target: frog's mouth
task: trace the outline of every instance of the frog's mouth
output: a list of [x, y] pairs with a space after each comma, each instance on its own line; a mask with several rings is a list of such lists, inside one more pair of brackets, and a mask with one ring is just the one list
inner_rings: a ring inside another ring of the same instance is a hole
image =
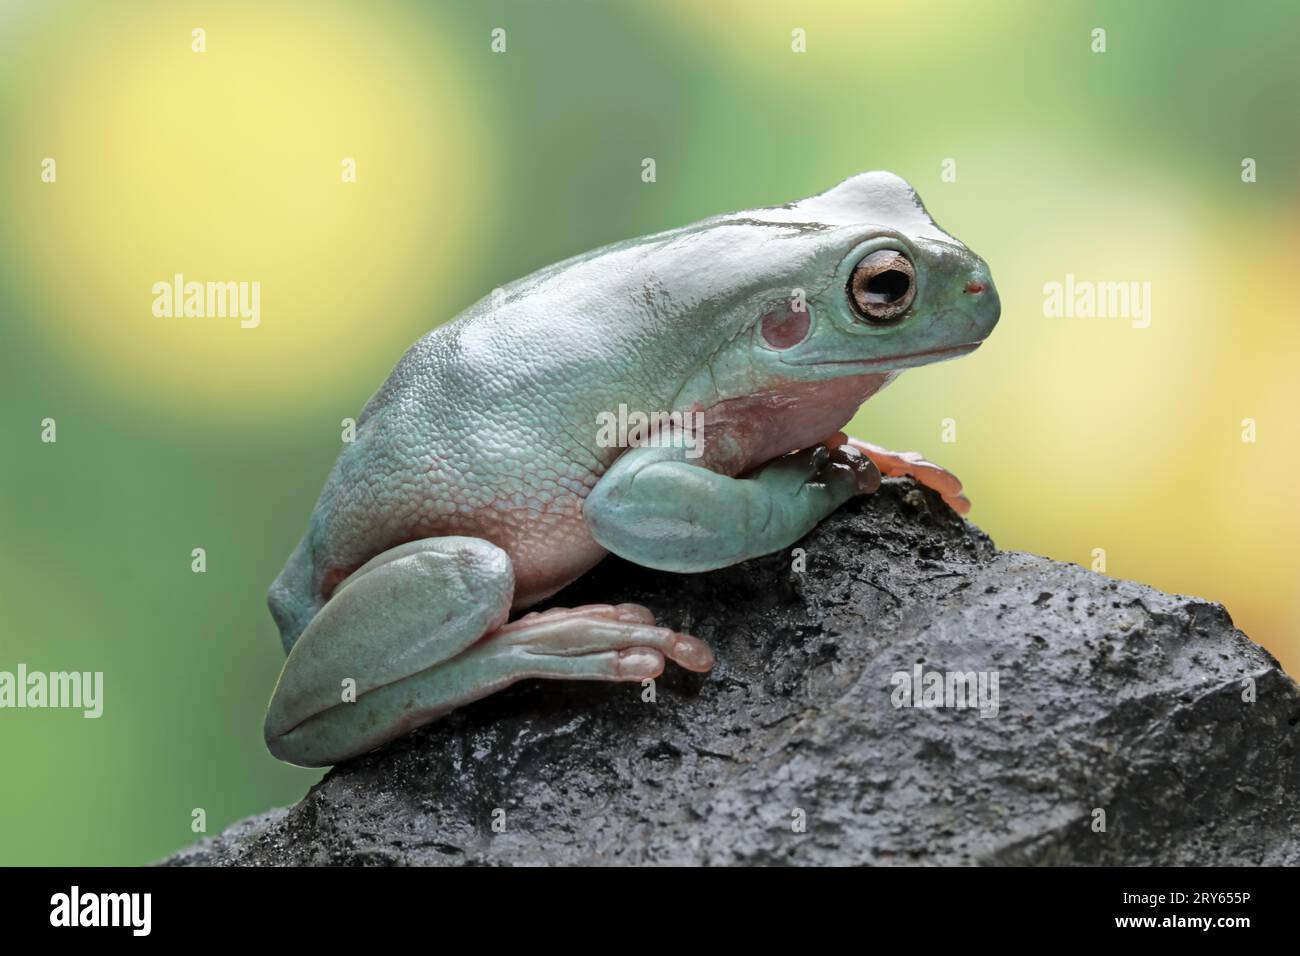
[[[811, 358], [807, 361], [789, 364], [812, 365], [843, 365], [894, 368], [901, 362], [908, 362], [912, 364], [920, 364], [957, 357], [973, 351], [982, 343], [976, 342], [942, 347], [880, 358], [846, 359], [825, 359]], [[922, 362], [912, 362], [918, 359]]]

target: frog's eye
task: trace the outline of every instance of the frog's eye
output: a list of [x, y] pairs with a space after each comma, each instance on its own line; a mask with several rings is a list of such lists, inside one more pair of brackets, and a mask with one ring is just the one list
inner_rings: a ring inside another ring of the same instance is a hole
[[910, 260], [902, 253], [895, 250], [877, 250], [863, 258], [854, 268], [848, 287], [849, 297], [857, 314], [871, 323], [890, 323], [901, 317], [911, 305], [915, 294], [915, 269]]

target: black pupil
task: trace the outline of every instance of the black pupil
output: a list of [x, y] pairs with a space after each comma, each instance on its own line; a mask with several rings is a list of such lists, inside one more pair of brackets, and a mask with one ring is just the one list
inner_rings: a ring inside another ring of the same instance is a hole
[[905, 296], [910, 286], [910, 277], [902, 271], [890, 269], [876, 274], [869, 279], [866, 284], [866, 297], [869, 303], [875, 304], [890, 305]]

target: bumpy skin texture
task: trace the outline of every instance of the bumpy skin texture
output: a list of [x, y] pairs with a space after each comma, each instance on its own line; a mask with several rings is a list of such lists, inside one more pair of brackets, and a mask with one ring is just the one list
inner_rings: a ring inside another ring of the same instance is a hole
[[[663, 234], [626, 241], [567, 260], [517, 281], [416, 342], [367, 405], [322, 490], [305, 536], [270, 589], [269, 602], [288, 652], [315, 625], [319, 647], [291, 654], [268, 720], [268, 744], [293, 762], [328, 762], [364, 749], [500, 684], [501, 655], [456, 679], [456, 698], [430, 707], [428, 686], [411, 695], [387, 686], [468, 653], [463, 645], [414, 656], [394, 633], [409, 626], [434, 632], [461, 609], [489, 622], [485, 642], [510, 610], [526, 609], [574, 580], [612, 550], [638, 563], [680, 571], [717, 567], [786, 546], [846, 498], [873, 488], [869, 456], [892, 474], [908, 467], [836, 436], [860, 405], [903, 369], [967, 353], [986, 337], [998, 319], [998, 301], [985, 263], [933, 223], [909, 185], [890, 173], [864, 173], [803, 202], [721, 216]], [[601, 444], [598, 421], [619, 409], [703, 414], [703, 455], [694, 459], [673, 448], [626, 448]], [[863, 258], [880, 249], [900, 253], [914, 266], [907, 309], [887, 322], [871, 322], [854, 303], [850, 285]], [[338, 715], [321, 722], [341, 724], [327, 749], [276, 747], [336, 704], [340, 675], [392, 698], [391, 710], [372, 709], [355, 748], [345, 741], [359, 732]], [[472, 575], [464, 596], [420, 609], [420, 618], [384, 628], [392, 603], [470, 564], [490, 568], [489, 592], [509, 595], [496, 604], [475, 594]], [[463, 560], [439, 542], [451, 536], [491, 542], [500, 552], [471, 545]], [[432, 547], [442, 571], [421, 556], [387, 562], [385, 553], [408, 542], [417, 553]], [[349, 658], [383, 662], [372, 680], [345, 667]], [[389, 579], [369, 597], [357, 570]], [[683, 645], [679, 663], [700, 659], [700, 649]], [[773, 461], [802, 448], [803, 459]], [[333, 611], [346, 591], [350, 607]], [[632, 679], [593, 673], [587, 679]], [[637, 650], [622, 639], [609, 647]]]

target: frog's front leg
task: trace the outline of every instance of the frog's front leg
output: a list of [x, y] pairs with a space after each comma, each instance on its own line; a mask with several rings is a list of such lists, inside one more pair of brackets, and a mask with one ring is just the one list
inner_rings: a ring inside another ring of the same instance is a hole
[[637, 605], [596, 605], [530, 614], [507, 625], [514, 587], [513, 568], [506, 552], [486, 541], [465, 536], [418, 540], [379, 555], [347, 579], [310, 623], [289, 654], [268, 711], [265, 732], [268, 747], [279, 759], [305, 766], [325, 766], [369, 750], [445, 713], [529, 677], [636, 682], [662, 673], [666, 657], [691, 670], [706, 671], [713, 665], [708, 647], [693, 637], [655, 626], [652, 613]]
[[971, 510], [971, 502], [962, 492], [962, 484], [956, 476], [942, 467], [931, 462], [918, 452], [895, 452], [874, 444], [850, 437], [841, 432], [828, 438], [826, 444], [831, 447], [850, 447], [870, 458], [884, 476], [913, 478], [923, 485], [939, 493], [945, 502], [959, 514], [965, 515]]
[[584, 516], [597, 542], [620, 557], [648, 567], [678, 572], [696, 572], [720, 568], [785, 548], [807, 534], [814, 526], [851, 497], [877, 490], [881, 475], [870, 459], [849, 448], [831, 449], [822, 445], [777, 458], [744, 478], [731, 478], [687, 461], [679, 448], [635, 448], [622, 455], [599, 481], [584, 503]]

